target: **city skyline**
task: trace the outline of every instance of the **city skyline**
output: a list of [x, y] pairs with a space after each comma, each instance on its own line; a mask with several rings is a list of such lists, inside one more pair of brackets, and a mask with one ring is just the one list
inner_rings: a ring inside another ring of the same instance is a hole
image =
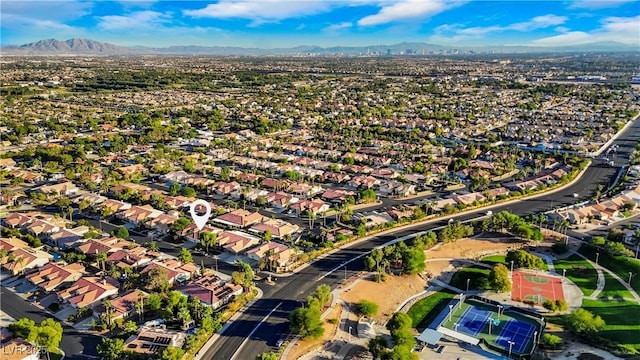
[[449, 46], [496, 46], [501, 45], [556, 46], [578, 45], [599, 42], [616, 42], [629, 45], [640, 44], [640, 10], [637, 1], [618, 0], [600, 1], [558, 1], [536, 2], [530, 1], [384, 0], [287, 1], [273, 0], [168, 1], [7, 1], [2, 3], [1, 12], [2, 45], [16, 45], [48, 38], [65, 39], [79, 37], [126, 46], [156, 46], [187, 45], [273, 48], [303, 45], [332, 46], [362, 46], [413, 41]]

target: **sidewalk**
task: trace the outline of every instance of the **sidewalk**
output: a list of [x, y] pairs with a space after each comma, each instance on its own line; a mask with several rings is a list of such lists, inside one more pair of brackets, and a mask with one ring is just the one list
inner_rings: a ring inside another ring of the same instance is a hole
[[605, 280], [602, 271], [606, 271], [609, 275], [613, 277], [625, 287], [633, 296], [635, 301], [640, 304], [640, 297], [636, 291], [625, 281], [621, 278], [615, 273], [607, 268], [593, 262], [585, 256], [577, 252], [573, 252], [578, 256], [588, 261], [598, 272], [598, 285], [596, 291], [588, 298], [597, 299], [597, 297], [604, 288], [605, 284]]

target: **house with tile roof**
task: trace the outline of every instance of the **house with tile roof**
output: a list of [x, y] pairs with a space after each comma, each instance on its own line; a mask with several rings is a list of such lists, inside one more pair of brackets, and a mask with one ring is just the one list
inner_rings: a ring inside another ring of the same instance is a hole
[[222, 279], [215, 275], [208, 275], [186, 284], [179, 287], [176, 289], [185, 295], [199, 299], [205, 304], [212, 307], [215, 310], [228, 303], [237, 295], [241, 294], [243, 291], [242, 286], [234, 284], [229, 281], [223, 283]]
[[156, 358], [163, 350], [169, 346], [181, 348], [184, 344], [187, 334], [182, 331], [167, 330], [165, 325], [159, 326], [143, 326], [138, 329], [138, 333], [129, 337], [124, 343], [124, 349], [138, 354], [142, 354], [147, 356], [150, 358]]
[[115, 279], [109, 277], [102, 278], [96, 277], [83, 277], [74, 283], [68, 288], [57, 292], [59, 299], [73, 306], [78, 309], [84, 307], [92, 307], [97, 305], [102, 300], [118, 294], [119, 284]]
[[153, 261], [146, 266], [144, 268], [140, 273], [145, 274], [156, 268], [161, 268], [167, 271], [167, 279], [169, 283], [173, 284], [177, 282], [183, 282], [190, 279], [194, 276], [200, 274], [200, 267], [192, 263], [183, 263], [176, 259], [168, 259], [164, 260], [157, 260]]
[[249, 230], [251, 232], [262, 235], [267, 231], [271, 231], [271, 236], [276, 239], [281, 239], [292, 236], [292, 235], [300, 230], [299, 226], [285, 221], [280, 219], [266, 219], [259, 223], [252, 226]]
[[37, 271], [26, 276], [26, 279], [36, 286], [47, 292], [53, 291], [57, 288], [70, 284], [78, 280], [86, 274], [85, 267], [80, 263], [67, 264], [63, 263], [54, 263], [50, 262]]
[[[117, 296], [110, 300], [111, 306], [111, 316], [112, 320], [123, 319], [128, 319], [137, 314], [135, 303], [141, 300], [144, 301], [149, 295], [149, 294], [139, 289], [134, 289], [122, 295]], [[99, 318], [104, 314], [106, 310], [103, 303], [98, 303], [94, 308], [94, 314]]]
[[1, 219], [3, 225], [12, 228], [21, 228], [26, 225], [32, 222], [34, 219], [27, 215], [19, 213], [12, 213], [7, 216]]
[[290, 209], [294, 211], [296, 216], [300, 217], [303, 213], [308, 212], [315, 214], [319, 214], [327, 211], [330, 209], [330, 205], [322, 200], [318, 199], [309, 200], [303, 199], [289, 206]]
[[36, 269], [43, 266], [52, 260], [53, 256], [46, 252], [40, 250], [29, 248], [19, 248], [11, 252], [13, 255], [13, 260], [9, 261], [8, 256], [2, 259], [2, 266], [13, 275], [16, 275], [20, 273], [26, 273], [30, 270]]
[[245, 228], [255, 224], [262, 221], [263, 216], [257, 212], [251, 212], [247, 210], [243, 209], [237, 209], [233, 211], [219, 216], [214, 219], [213, 218], [213, 222], [231, 228]]
[[237, 254], [246, 250], [260, 243], [261, 239], [243, 232], [237, 231], [224, 231], [219, 233], [217, 238], [218, 246], [222, 247], [226, 251]]
[[47, 242], [54, 246], [62, 249], [66, 249], [73, 248], [86, 241], [84, 236], [90, 229], [86, 226], [75, 227], [77, 228], [68, 229], [64, 228], [57, 232], [47, 236]]
[[22, 248], [28, 248], [29, 244], [22, 240], [17, 238], [11, 237], [13, 238], [0, 238], [0, 248], [4, 249], [8, 252], [11, 252], [17, 249]]

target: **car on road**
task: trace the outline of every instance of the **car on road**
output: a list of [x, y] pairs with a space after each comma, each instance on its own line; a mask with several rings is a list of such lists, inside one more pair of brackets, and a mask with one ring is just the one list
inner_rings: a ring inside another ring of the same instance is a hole
[[579, 196], [579, 194], [577, 193], [573, 193], [573, 197], [576, 198], [580, 197]]
[[279, 339], [276, 344], [276, 347], [279, 348], [284, 344], [284, 339]]

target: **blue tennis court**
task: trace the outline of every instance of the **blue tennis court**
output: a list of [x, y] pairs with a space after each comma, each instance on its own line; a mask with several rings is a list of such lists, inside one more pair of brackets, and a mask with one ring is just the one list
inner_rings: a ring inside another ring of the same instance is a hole
[[507, 349], [509, 348], [509, 341], [514, 342], [512, 349], [513, 352], [522, 354], [531, 340], [535, 329], [534, 325], [512, 319], [509, 319], [500, 333], [496, 340], [496, 344], [503, 346]]
[[471, 304], [465, 311], [458, 321], [458, 331], [468, 334], [475, 337], [482, 329], [485, 325], [490, 317], [492, 313], [489, 311], [484, 310], [480, 310], [475, 307]]

